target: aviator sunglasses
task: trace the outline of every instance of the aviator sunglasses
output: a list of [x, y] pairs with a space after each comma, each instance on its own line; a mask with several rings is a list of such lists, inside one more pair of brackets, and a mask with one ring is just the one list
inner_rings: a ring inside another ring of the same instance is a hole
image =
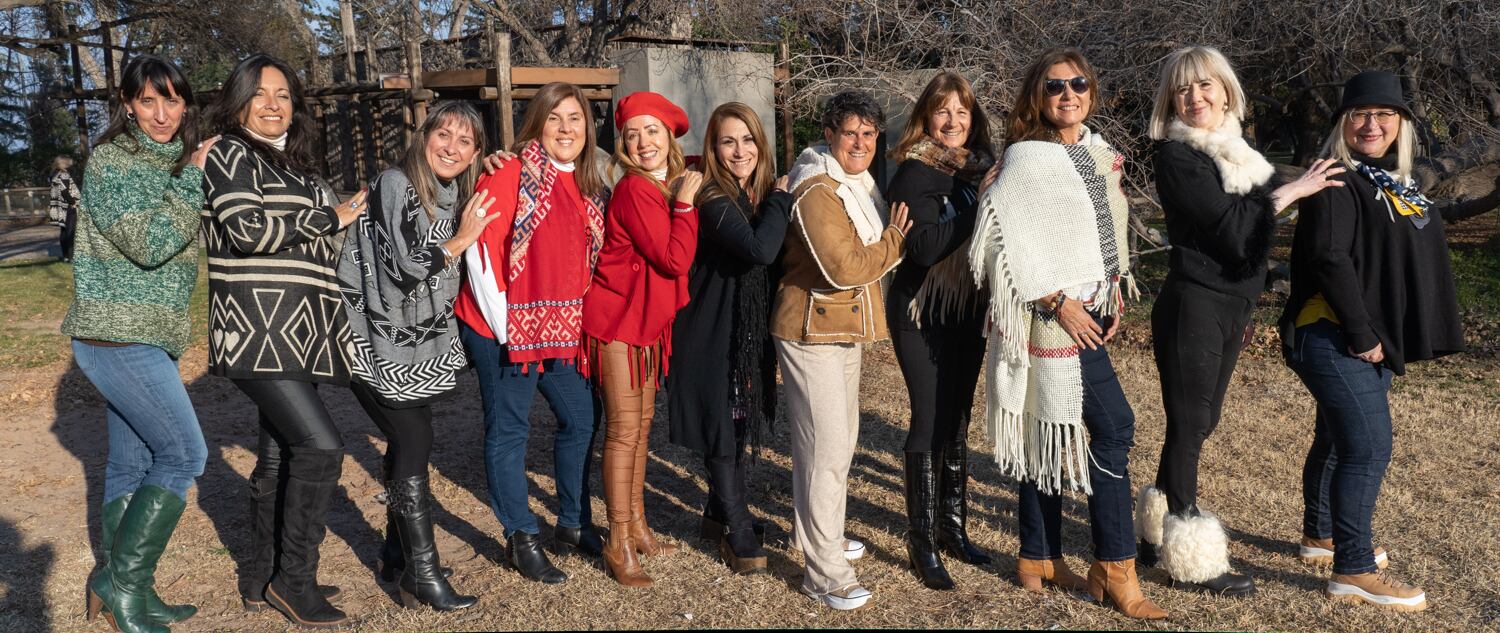
[[1070, 79], [1047, 79], [1044, 85], [1045, 93], [1049, 96], [1056, 96], [1061, 95], [1066, 87], [1070, 88], [1074, 94], [1084, 94], [1088, 92], [1089, 88], [1089, 82], [1087, 78], [1082, 76], [1076, 76]]

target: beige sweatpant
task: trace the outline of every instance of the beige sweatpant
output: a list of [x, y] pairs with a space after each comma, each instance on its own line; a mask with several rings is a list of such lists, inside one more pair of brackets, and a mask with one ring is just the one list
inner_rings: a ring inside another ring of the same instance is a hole
[[855, 344], [810, 344], [776, 339], [792, 436], [794, 527], [797, 544], [805, 559], [803, 590], [813, 594], [825, 594], [857, 583], [856, 571], [844, 557], [844, 528], [847, 500], [847, 477], [857, 443], [859, 427], [858, 401], [862, 346]]

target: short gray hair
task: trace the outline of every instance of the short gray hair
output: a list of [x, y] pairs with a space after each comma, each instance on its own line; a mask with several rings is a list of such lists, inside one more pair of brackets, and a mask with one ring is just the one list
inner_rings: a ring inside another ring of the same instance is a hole
[[847, 119], [852, 116], [870, 124], [880, 131], [885, 130], [885, 114], [882, 107], [868, 94], [861, 91], [847, 90], [835, 94], [826, 101], [820, 119], [823, 128], [830, 130], [838, 130]]

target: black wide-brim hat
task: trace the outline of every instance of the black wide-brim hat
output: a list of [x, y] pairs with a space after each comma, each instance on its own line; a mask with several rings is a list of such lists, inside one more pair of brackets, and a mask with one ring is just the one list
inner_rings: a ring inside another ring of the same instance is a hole
[[1347, 80], [1344, 86], [1341, 102], [1334, 117], [1340, 117], [1350, 109], [1363, 106], [1388, 106], [1399, 110], [1409, 119], [1414, 117], [1404, 97], [1399, 76], [1385, 71], [1366, 71], [1355, 75]]

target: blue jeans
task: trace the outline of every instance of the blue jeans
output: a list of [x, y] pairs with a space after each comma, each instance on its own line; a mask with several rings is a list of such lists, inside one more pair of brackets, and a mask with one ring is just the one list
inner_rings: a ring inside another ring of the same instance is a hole
[[536, 392], [540, 390], [550, 405], [558, 424], [554, 440], [554, 474], [559, 504], [558, 527], [581, 528], [582, 505], [587, 501], [583, 493], [583, 480], [594, 428], [594, 400], [589, 385], [574, 365], [558, 360], [548, 360], [529, 368], [510, 362], [504, 346], [461, 324], [460, 334], [478, 375], [485, 420], [485, 461], [491, 507], [503, 527], [507, 538], [517, 531], [536, 534], [540, 532], [536, 518], [529, 508], [528, 480], [525, 459], [530, 427], [529, 415]]
[[162, 349], [151, 345], [99, 346], [73, 340], [72, 345], [75, 362], [107, 401], [108, 456], [103, 498], [106, 504], [145, 485], [162, 487], [183, 498], [204, 469], [207, 457], [207, 447], [194, 409], [178, 372], [178, 363]]
[[[1105, 347], [1093, 350], [1081, 350], [1080, 358], [1083, 383], [1083, 420], [1089, 432], [1089, 450], [1091, 455], [1089, 473], [1093, 493], [1087, 498], [1095, 560], [1118, 561], [1136, 557], [1132, 503], [1132, 492], [1128, 469], [1129, 450], [1133, 447], [1134, 417]], [[1023, 481], [1019, 487], [1019, 515], [1020, 557], [1036, 560], [1056, 559], [1062, 556], [1061, 537], [1061, 494], [1042, 494], [1034, 483]]]
[[1392, 422], [1387, 395], [1394, 375], [1388, 368], [1363, 361], [1349, 353], [1348, 344], [1337, 325], [1325, 320], [1297, 329], [1287, 360], [1317, 402], [1314, 439], [1304, 467], [1305, 535], [1319, 538], [1332, 537], [1335, 548], [1333, 573], [1341, 574], [1369, 573], [1377, 570], [1373, 549], [1372, 521], [1379, 490], [1392, 453]]

